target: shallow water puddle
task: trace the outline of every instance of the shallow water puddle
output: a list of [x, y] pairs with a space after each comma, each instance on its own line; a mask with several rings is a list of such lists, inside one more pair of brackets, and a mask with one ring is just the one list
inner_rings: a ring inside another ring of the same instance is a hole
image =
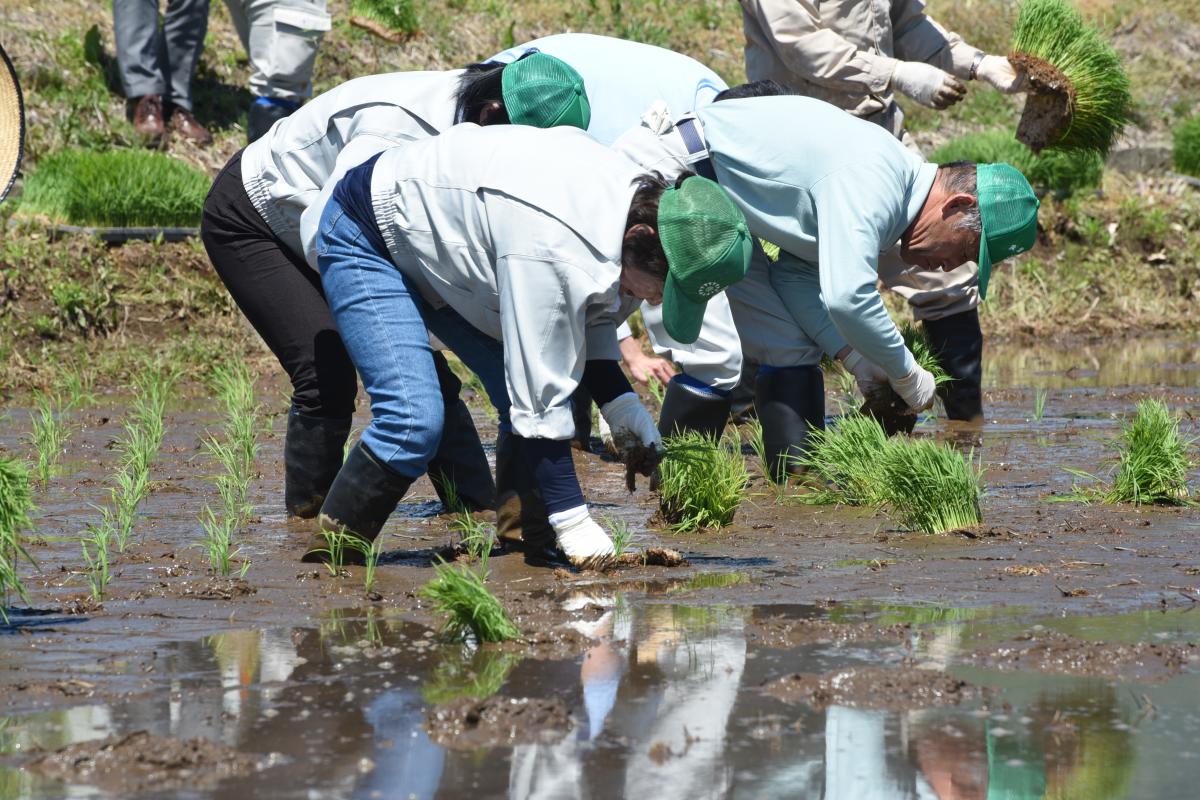
[[[188, 797], [555, 797], [1040, 798], [1186, 797], [1200, 777], [1200, 709], [1193, 703], [1200, 681], [1190, 662], [1150, 664], [1137, 682], [1109, 679], [1100, 669], [1084, 676], [1025, 670], [1009, 651], [1037, 643], [1153, 642], [1180, 649], [1197, 638], [1200, 614], [1151, 612], [1107, 617], [1031, 619], [1020, 609], [994, 611], [882, 605], [788, 606], [688, 605], [650, 602], [647, 595], [597, 594], [567, 600], [577, 618], [571, 625], [595, 641], [581, 656], [557, 660], [531, 660], [506, 647], [473, 648], [444, 644], [426, 627], [374, 612], [333, 614], [320, 627], [238, 631], [173, 645], [163, 657], [164, 688], [115, 704], [83, 706], [0, 721], [0, 798], [145, 796], [183, 789]], [[92, 749], [37, 763], [28, 753], [98, 740], [119, 743], [107, 762]], [[1111, 648], [1100, 655], [1118, 663], [1130, 654]], [[186, 743], [199, 736], [207, 749]]]

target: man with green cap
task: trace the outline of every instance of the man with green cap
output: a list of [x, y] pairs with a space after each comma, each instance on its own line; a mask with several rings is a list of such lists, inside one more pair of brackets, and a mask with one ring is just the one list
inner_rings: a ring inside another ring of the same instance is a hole
[[713, 176], [742, 210], [754, 235], [780, 246], [780, 259], [774, 264], [756, 258], [746, 279], [727, 292], [747, 359], [760, 364], [755, 401], [773, 469], [780, 479], [804, 450], [809, 430], [824, 427], [824, 391], [819, 364], [822, 352], [840, 358], [869, 394], [871, 384], [890, 384], [914, 413], [933, 404], [934, 377], [918, 365], [888, 314], [877, 289], [880, 254], [899, 244], [904, 262], [926, 269], [952, 269], [978, 257], [980, 295], [985, 297], [993, 262], [1031, 249], [1035, 242], [1038, 202], [1026, 179], [1011, 166], [958, 163], [941, 166], [926, 162], [882, 129], [821, 101], [786, 94], [770, 81], [727, 89], [714, 103], [664, 129], [635, 128], [613, 146], [645, 167], [669, 174], [684, 168]]
[[[534, 54], [504, 67], [483, 63], [448, 72], [405, 72], [362, 77], [326, 92], [275, 125], [268, 132], [233, 157], [218, 176], [205, 203], [200, 233], [213, 265], [245, 315], [277, 357], [294, 385], [285, 441], [285, 506], [290, 516], [314, 518], [340, 466], [355, 404], [357, 376], [329, 312], [317, 273], [305, 263], [301, 232], [301, 216], [327, 184], [335, 182], [342, 172], [386, 148], [430, 138], [458, 123], [588, 126], [590, 110], [581, 76], [564, 62], [544, 54]], [[429, 469], [440, 495], [447, 481], [457, 486], [458, 500], [474, 511], [494, 506], [495, 496], [491, 474], [469, 412], [458, 395], [460, 385], [440, 353], [435, 356], [445, 415], [453, 420]]]
[[[707, 300], [745, 275], [752, 243], [743, 215], [716, 183], [689, 174], [673, 187], [575, 129], [460, 125], [437, 137], [384, 152], [350, 171], [306, 212], [305, 226], [320, 214], [313, 250], [333, 316], [371, 399], [373, 419], [351, 451], [320, 509], [321, 528], [345, 531], [370, 543], [415, 479], [424, 473], [445, 427], [428, 337], [433, 334], [479, 375], [500, 417], [500, 430], [532, 472], [559, 547], [574, 564], [612, 555], [612, 541], [589, 514], [572, 464], [570, 395], [581, 381], [588, 386], [628, 461], [657, 451], [662, 438], [618, 366], [616, 324], [640, 302], [663, 303], [665, 328], [682, 343], [696, 340]], [[324, 560], [327, 550], [319, 534], [305, 554], [305, 560]]]

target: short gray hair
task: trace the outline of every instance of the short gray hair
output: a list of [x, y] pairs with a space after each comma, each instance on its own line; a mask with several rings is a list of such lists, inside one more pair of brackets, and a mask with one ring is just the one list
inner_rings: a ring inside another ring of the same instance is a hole
[[[938, 179], [942, 184], [943, 188], [952, 193], [965, 193], [977, 198], [976, 163], [968, 161], [956, 161], [940, 166], [938, 170]], [[974, 206], [964, 212], [961, 218], [955, 221], [953, 227], [958, 230], [967, 230], [976, 234], [982, 234], [982, 225], [978, 201]]]

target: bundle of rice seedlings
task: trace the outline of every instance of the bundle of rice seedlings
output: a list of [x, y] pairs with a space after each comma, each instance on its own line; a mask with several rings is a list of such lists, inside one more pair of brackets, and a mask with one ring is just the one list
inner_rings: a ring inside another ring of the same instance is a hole
[[9, 595], [13, 594], [27, 602], [27, 593], [18, 573], [18, 566], [21, 561], [37, 566], [22, 544], [22, 532], [31, 525], [30, 513], [34, 509], [28, 469], [17, 459], [0, 459], [0, 618], [8, 622]]
[[[864, 397], [864, 403], [860, 412], [873, 418], [881, 425], [888, 436], [911, 433], [916, 423], [916, 416], [910, 412], [907, 402], [889, 385], [884, 385], [876, 392]], [[918, 364], [932, 374], [936, 385], [940, 385], [953, 379], [945, 371], [931, 346], [923, 329], [906, 320], [898, 327], [907, 347]]]
[[889, 445], [888, 437], [878, 421], [868, 415], [852, 413], [842, 416], [823, 430], [812, 430], [808, 440], [808, 451], [800, 462], [807, 470], [830, 484], [829, 488], [801, 496], [803, 501], [811, 504], [828, 503], [839, 503], [851, 505], [869, 505], [881, 502], [879, 491], [879, 473], [882, 456]]
[[1070, 150], [1089, 150], [1105, 156], [1131, 114], [1130, 83], [1117, 53], [1098, 31], [1085, 23], [1080, 13], [1065, 0], [1025, 0], [1018, 15], [1009, 60], [1029, 75], [1029, 92], [1016, 136], [1036, 153], [1048, 148]]
[[974, 526], [982, 521], [980, 506], [982, 468], [974, 466], [973, 460], [947, 444], [924, 439], [916, 440], [901, 437], [890, 440], [879, 462], [877, 496], [899, 515], [900, 524], [927, 533], [940, 533]]
[[659, 466], [660, 512], [676, 532], [688, 532], [703, 528], [720, 528], [731, 523], [749, 481], [749, 474], [740, 451], [740, 442], [725, 440], [718, 442], [706, 435], [693, 430], [665, 439], [665, 451]]
[[994, 129], [965, 135], [950, 141], [932, 153], [930, 160], [939, 164], [965, 160], [980, 163], [1007, 163], [1018, 169], [1037, 190], [1068, 196], [1080, 190], [1098, 186], [1102, 178], [1104, 166], [1103, 158], [1095, 151], [1073, 151], [1045, 150], [1040, 155], [1033, 153], [1006, 130]]
[[419, 20], [414, 0], [351, 0], [351, 23], [389, 41], [400, 42], [416, 34], [419, 29]]
[[498, 642], [518, 638], [520, 631], [499, 602], [486, 586], [487, 568], [474, 569], [465, 565], [454, 565], [441, 561], [435, 565], [435, 577], [421, 588], [420, 595], [433, 603], [436, 610], [448, 616], [442, 632], [454, 638], [463, 638], [470, 632], [478, 642]]
[[1179, 431], [1179, 417], [1170, 412], [1164, 402], [1154, 399], [1145, 399], [1138, 403], [1134, 419], [1124, 425], [1118, 446], [1119, 464], [1113, 485], [1104, 498], [1109, 503], [1162, 504], [1181, 504], [1188, 498], [1187, 473], [1191, 466], [1186, 452], [1191, 442], [1182, 438]]
[[1175, 168], [1178, 172], [1188, 175], [1200, 177], [1200, 115], [1196, 115], [1181, 123], [1175, 130], [1173, 136], [1173, 159]]
[[199, 225], [203, 204], [211, 183], [208, 176], [182, 162], [158, 152], [143, 150], [112, 150], [106, 151], [66, 150], [46, 156], [39, 161], [37, 169], [26, 179], [19, 207], [21, 214], [44, 215], [56, 222], [77, 225], [111, 227], [194, 227]]

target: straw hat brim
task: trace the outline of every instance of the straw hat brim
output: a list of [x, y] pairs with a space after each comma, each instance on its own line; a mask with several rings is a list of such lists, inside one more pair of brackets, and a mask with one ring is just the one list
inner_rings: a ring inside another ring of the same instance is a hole
[[7, 196], [15, 181], [22, 157], [25, 134], [25, 124], [23, 98], [14, 67], [6, 52], [0, 46], [0, 200]]

